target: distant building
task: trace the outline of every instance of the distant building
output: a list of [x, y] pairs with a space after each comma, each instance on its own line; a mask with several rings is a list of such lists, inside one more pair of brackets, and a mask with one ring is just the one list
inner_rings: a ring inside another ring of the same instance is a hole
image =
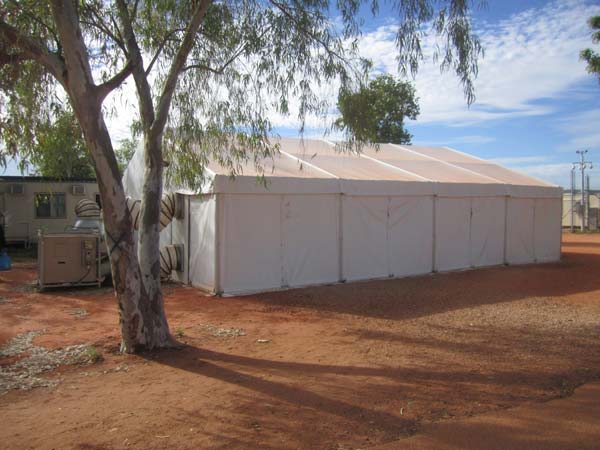
[[7, 243], [22, 243], [26, 245], [37, 240], [37, 234], [40, 229], [46, 232], [59, 232], [73, 224], [76, 219], [74, 207], [79, 200], [86, 198], [100, 202], [99, 190], [96, 179], [82, 178], [56, 178], [32, 176], [0, 176], [0, 224], [4, 226]]
[[[563, 196], [563, 210], [562, 227], [571, 228], [571, 220], [573, 220], [573, 226], [580, 229], [583, 211], [580, 191], [575, 191], [572, 208], [571, 195], [571, 191], [564, 191]], [[588, 208], [587, 217], [587, 228], [591, 230], [595, 230], [599, 228], [600, 224], [600, 191], [590, 189], [589, 194]], [[574, 213], [572, 216], [571, 212], [573, 208]]]

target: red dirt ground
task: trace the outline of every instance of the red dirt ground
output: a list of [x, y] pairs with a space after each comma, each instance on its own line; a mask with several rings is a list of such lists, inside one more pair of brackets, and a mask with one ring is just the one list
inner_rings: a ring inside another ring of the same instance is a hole
[[[94, 344], [106, 360], [91, 366], [66, 366], [45, 376], [60, 379], [58, 387], [12, 392], [0, 397], [0, 448], [62, 448], [97, 449], [113, 448], [250, 449], [353, 449], [384, 445], [396, 449], [444, 425], [461, 433], [461, 424], [515, 407], [534, 407], [542, 402], [571, 396], [578, 385], [593, 386], [600, 378], [600, 235], [564, 235], [563, 262], [533, 266], [500, 267], [419, 277], [310, 288], [234, 298], [211, 298], [190, 287], [166, 286], [166, 305], [172, 330], [186, 346], [181, 350], [127, 357], [114, 352], [118, 344], [117, 313], [111, 289], [84, 289], [36, 293], [31, 286], [35, 278], [34, 265], [17, 264], [15, 270], [0, 273], [0, 296], [10, 300], [0, 304], [0, 346], [19, 333], [45, 329], [34, 344], [51, 348], [84, 343]], [[240, 328], [246, 335], [218, 335], [217, 328]], [[510, 420], [496, 431], [501, 434], [511, 433]], [[589, 426], [600, 427], [600, 417], [591, 417]], [[74, 309], [86, 309], [88, 316], [73, 316]]]

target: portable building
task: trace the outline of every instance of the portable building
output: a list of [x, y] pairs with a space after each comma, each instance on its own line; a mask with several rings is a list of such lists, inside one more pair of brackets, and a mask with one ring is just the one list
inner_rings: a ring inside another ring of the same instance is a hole
[[77, 218], [74, 209], [77, 202], [84, 198], [100, 202], [98, 186], [95, 179], [85, 178], [58, 178], [35, 176], [0, 176], [0, 225], [4, 226], [6, 240], [10, 243], [15, 242], [21, 242], [27, 245], [31, 242], [36, 242], [39, 229], [47, 233], [60, 232], [71, 226]]
[[[433, 272], [505, 264], [519, 264], [560, 260], [561, 250], [561, 188], [449, 148], [381, 144], [378, 150], [369, 146], [359, 155], [341, 154], [327, 141], [281, 138], [281, 152], [263, 163], [268, 183], [260, 183], [254, 163], [243, 165], [241, 175], [231, 178], [227, 169], [212, 162], [207, 167], [212, 181], [198, 193], [178, 189], [186, 211], [163, 231], [161, 242], [184, 245], [182, 272], [174, 273], [176, 279], [217, 293], [236, 294], [310, 285], [369, 279], [409, 276]], [[140, 197], [143, 156], [139, 149], [124, 175], [125, 190], [133, 197]]]

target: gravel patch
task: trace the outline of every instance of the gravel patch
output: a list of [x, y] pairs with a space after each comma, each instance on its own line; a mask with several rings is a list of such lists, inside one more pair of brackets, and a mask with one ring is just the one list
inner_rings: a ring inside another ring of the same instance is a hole
[[5, 346], [0, 349], [0, 358], [15, 356], [25, 353], [29, 355], [11, 364], [0, 366], [0, 396], [11, 390], [28, 390], [38, 387], [51, 387], [57, 385], [60, 380], [41, 378], [41, 374], [53, 370], [62, 365], [73, 365], [92, 364], [98, 360], [99, 355], [95, 349], [86, 344], [74, 345], [56, 349], [49, 349], [31, 344], [34, 338], [44, 331], [30, 331], [12, 338]]
[[201, 326], [203, 328], [209, 332], [212, 336], [219, 337], [230, 337], [234, 338], [237, 337], [246, 336], [246, 332], [240, 328], [221, 328], [210, 324], [206, 324]]
[[89, 315], [88, 311], [86, 309], [80, 308], [75, 308], [73, 309], [67, 310], [68, 314], [75, 316], [77, 318], [81, 318]]

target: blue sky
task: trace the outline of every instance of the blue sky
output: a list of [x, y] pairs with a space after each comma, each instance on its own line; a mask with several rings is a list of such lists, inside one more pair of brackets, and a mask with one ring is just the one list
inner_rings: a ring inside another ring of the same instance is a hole
[[[436, 40], [428, 37], [424, 43], [426, 59], [414, 81], [422, 112], [418, 119], [407, 123], [415, 144], [446, 145], [530, 174], [556, 184], [568, 187], [571, 162], [575, 160], [575, 149], [589, 149], [589, 158], [600, 166], [600, 84], [597, 77], [588, 74], [578, 56], [581, 48], [592, 47], [600, 52], [600, 45], [591, 44], [591, 33], [586, 23], [588, 16], [600, 14], [600, 0], [565, 0], [545, 1], [487, 0], [487, 7], [474, 11], [474, 26], [485, 48], [485, 57], [480, 61], [476, 89], [477, 101], [468, 109], [459, 82], [452, 73], [442, 74], [430, 58]], [[375, 73], [397, 74], [394, 40], [395, 24], [393, 16], [383, 5], [379, 17], [375, 19], [366, 14], [364, 32], [360, 42], [361, 54], [373, 60]], [[297, 135], [298, 122], [293, 114], [289, 117], [273, 116], [272, 120], [281, 136]], [[108, 118], [109, 128], [115, 142], [128, 135], [128, 121], [123, 116]], [[327, 124], [316, 118], [309, 118], [306, 136], [320, 136]], [[590, 171], [592, 188], [600, 189], [600, 169]], [[325, 94], [334, 105], [337, 95], [337, 86], [331, 86]], [[5, 174], [17, 174], [15, 166], [10, 165]], [[136, 104], [131, 90], [129, 104]], [[126, 93], [118, 98], [128, 97]]]
[[[419, 119], [407, 123], [415, 144], [447, 145], [563, 186], [569, 186], [570, 163], [576, 159], [575, 149], [589, 149], [589, 158], [600, 166], [600, 84], [597, 77], [588, 74], [578, 56], [581, 48], [592, 47], [600, 52], [600, 46], [591, 44], [591, 32], [586, 23], [588, 16], [600, 14], [600, 2], [587, 0], [531, 1], [510, 1], [488, 0], [487, 8], [474, 11], [474, 26], [485, 48], [485, 57], [480, 61], [476, 89], [477, 101], [468, 109], [456, 77], [449, 73], [441, 75], [437, 66], [428, 57], [414, 81], [420, 101], [421, 113]], [[394, 47], [394, 21], [384, 13], [382, 17], [368, 22], [361, 46], [363, 55], [373, 60], [376, 72], [397, 74]], [[592, 188], [600, 189], [600, 170], [590, 170]], [[294, 134], [294, 128], [280, 123], [282, 133]], [[425, 52], [430, 54], [435, 41], [428, 39], [425, 43]]]

